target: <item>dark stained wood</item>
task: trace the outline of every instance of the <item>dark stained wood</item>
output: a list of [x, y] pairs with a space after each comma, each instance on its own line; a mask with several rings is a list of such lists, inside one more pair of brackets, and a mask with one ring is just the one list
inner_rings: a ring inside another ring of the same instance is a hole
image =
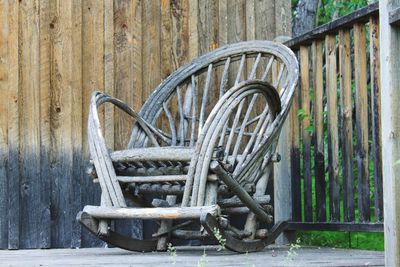
[[353, 163], [353, 135], [352, 126], [353, 128], [352, 119], [352, 81], [351, 58], [350, 30], [346, 29], [339, 31], [339, 62], [340, 84], [340, 97], [341, 103], [340, 114], [342, 123], [341, 132], [341, 136], [343, 171], [343, 177], [344, 181], [343, 185], [344, 201], [344, 221], [354, 221], [355, 214], [354, 213], [355, 209], [354, 204], [354, 198]]
[[330, 222], [324, 223], [320, 222], [316, 223], [300, 222], [289, 222], [288, 230], [292, 230], [315, 231], [334, 231], [357, 232], [383, 232], [383, 223], [361, 223], [345, 222], [341, 223], [337, 222]]
[[318, 39], [322, 39], [328, 34], [335, 34], [341, 29], [350, 28], [357, 22], [368, 22], [370, 17], [378, 15], [379, 9], [379, 3], [377, 2], [349, 14], [338, 19], [328, 23], [320, 26], [311, 31], [310, 31], [287, 42], [285, 44], [293, 49], [297, 49], [301, 45], [310, 44], [313, 40]]
[[19, 85], [21, 90], [20, 109], [21, 114], [20, 123], [20, 144], [19, 159], [22, 165], [20, 176], [20, 186], [18, 189], [21, 193], [20, 197], [21, 205], [19, 208], [21, 213], [20, 237], [20, 246], [27, 248], [31, 248], [40, 247], [40, 234], [36, 227], [42, 223], [41, 218], [43, 206], [40, 201], [42, 194], [40, 186], [40, 102], [31, 100], [40, 98], [40, 68], [40, 49], [39, 45], [40, 41], [39, 32], [39, 6], [33, 1], [21, 2], [19, 7], [20, 29], [19, 33], [20, 49], [20, 57], [25, 58], [21, 63], [19, 71], [25, 74], [20, 76]]
[[369, 150], [368, 137], [368, 106], [367, 83], [366, 41], [365, 28], [364, 24], [354, 24], [354, 55], [355, 77], [355, 91], [356, 121], [357, 145], [356, 152], [358, 171], [358, 191], [359, 195], [358, 199], [359, 219], [361, 222], [370, 220], [370, 196], [369, 173], [369, 159], [368, 154]]
[[301, 177], [300, 154], [300, 150], [299, 146], [300, 142], [299, 136], [299, 122], [297, 114], [299, 106], [299, 88], [295, 88], [297, 89], [294, 94], [294, 98], [291, 109], [290, 114], [290, 127], [292, 132], [291, 135], [291, 146], [290, 153], [292, 185], [292, 212], [293, 220], [300, 221], [302, 220], [301, 213]]
[[[72, 59], [74, 66], [72, 72], [72, 79], [71, 83], [72, 89], [72, 126], [74, 130], [72, 133], [72, 151], [73, 157], [72, 161], [73, 166], [71, 182], [71, 187], [75, 189], [71, 193], [71, 212], [73, 216], [77, 210], [78, 212], [82, 204], [82, 196], [86, 190], [82, 190], [82, 178], [88, 178], [84, 174], [84, 169], [82, 165], [83, 157], [82, 153], [83, 147], [82, 136], [85, 131], [82, 116], [84, 107], [83, 106], [82, 83], [82, 24], [82, 5], [78, 2], [74, 2], [72, 6], [72, 15], [74, 23], [71, 30], [72, 32], [72, 41], [73, 45], [72, 50]], [[77, 223], [72, 223], [71, 236], [71, 247], [82, 247], [82, 227]]]
[[[7, 176], [9, 147], [8, 144], [8, 101], [7, 97], [2, 97], [0, 100], [0, 213], [4, 215], [0, 217], [0, 249], [8, 249], [8, 216], [3, 216], [8, 213], [8, 191], [7, 193], [8, 181]], [[0, 42], [0, 58], [4, 59], [0, 63], [0, 92], [7, 94], [9, 90], [9, 85], [10, 81], [8, 79], [7, 70], [9, 67], [8, 43], [7, 41], [10, 35], [9, 29], [0, 29], [0, 40], [5, 40]], [[8, 16], [9, 8], [8, 3], [2, 2], [0, 5], [0, 25], [8, 25], [9, 15]]]
[[7, 214], [8, 228], [8, 249], [16, 249], [20, 247], [20, 190], [20, 172], [19, 149], [20, 139], [19, 122], [20, 116], [19, 112], [21, 99], [19, 83], [19, 49], [20, 45], [19, 36], [19, 3], [17, 1], [9, 5], [8, 12], [8, 22], [9, 34], [8, 38], [9, 70], [8, 77], [9, 81], [7, 102], [8, 102], [7, 122], [8, 134], [7, 140], [8, 144], [8, 164], [7, 168], [8, 182], [8, 210]]
[[309, 47], [305, 46], [300, 46], [300, 64], [301, 98], [301, 109], [304, 113], [301, 120], [302, 148], [302, 162], [304, 182], [304, 219], [309, 222], [313, 220], [312, 211], [312, 191], [311, 156], [311, 143], [310, 122], [310, 100], [309, 61]]
[[59, 197], [69, 195], [72, 189], [72, 172], [73, 168], [72, 141], [72, 91], [64, 88], [71, 88], [72, 73], [73, 67], [72, 57], [65, 56], [72, 53], [72, 31], [70, 31], [72, 24], [72, 3], [68, 3], [64, 1], [57, 2], [53, 1], [51, 6], [54, 27], [51, 32], [52, 54], [53, 55], [51, 69], [52, 73], [51, 80], [51, 103], [50, 107], [51, 111], [50, 121], [51, 127], [51, 148], [50, 152], [52, 185], [51, 198], [51, 205], [53, 216], [52, 221], [59, 227], [51, 229], [51, 242], [53, 247], [63, 247], [71, 245], [71, 233], [74, 216], [70, 210], [71, 200], [67, 197]]
[[381, 106], [380, 98], [381, 94], [380, 67], [380, 56], [379, 49], [380, 51], [379, 30], [379, 21], [375, 18], [370, 18], [370, 61], [371, 83], [371, 104], [372, 138], [372, 151], [374, 162], [374, 199], [375, 219], [378, 223], [383, 220], [383, 187], [382, 164], [381, 118], [380, 114]]
[[324, 137], [324, 125], [323, 112], [324, 108], [323, 97], [323, 43], [319, 40], [315, 40], [312, 45], [312, 63], [313, 77], [314, 99], [313, 103], [314, 109], [314, 167], [315, 181], [316, 203], [316, 220], [322, 222], [326, 221], [326, 194], [325, 187], [326, 189], [325, 174]]
[[400, 26], [400, 9], [399, 7], [389, 12], [389, 23], [394, 26]]
[[336, 56], [336, 36], [328, 34], [325, 39], [326, 65], [326, 80], [327, 88], [326, 86], [328, 119], [328, 161], [329, 181], [330, 203], [330, 221], [335, 222], [340, 220], [340, 193], [339, 170], [339, 142], [338, 129], [337, 106], [337, 79]]

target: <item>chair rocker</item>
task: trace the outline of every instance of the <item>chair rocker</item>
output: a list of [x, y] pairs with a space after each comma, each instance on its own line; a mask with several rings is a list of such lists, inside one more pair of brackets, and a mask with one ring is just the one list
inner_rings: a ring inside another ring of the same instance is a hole
[[[298, 77], [298, 62], [291, 50], [281, 44], [268, 41], [248, 41], [225, 46], [204, 55], [177, 70], [159, 85], [137, 113], [121, 101], [100, 92], [94, 92], [91, 99], [88, 123], [88, 138], [92, 166], [89, 172], [101, 188], [101, 206], [87, 206], [78, 214], [77, 219], [82, 225], [99, 238], [115, 246], [134, 251], [166, 250], [167, 243], [178, 244], [180, 240], [223, 240], [226, 248], [239, 252], [249, 252], [261, 250], [276, 239], [286, 226], [286, 222], [274, 222], [270, 195], [266, 194], [269, 179], [275, 162], [279, 161], [279, 156], [275, 152], [281, 128], [288, 114]], [[100, 106], [108, 101], [134, 118], [133, 128], [127, 150], [111, 151], [107, 148], [102, 132], [97, 111]], [[150, 239], [138, 240], [112, 231], [111, 222], [120, 219], [139, 219], [159, 222], [159, 226]], [[128, 206], [128, 198], [136, 204]]]

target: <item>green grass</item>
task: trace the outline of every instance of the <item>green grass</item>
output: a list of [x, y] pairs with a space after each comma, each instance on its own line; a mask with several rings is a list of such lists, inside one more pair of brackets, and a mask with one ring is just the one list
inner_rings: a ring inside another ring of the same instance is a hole
[[298, 232], [298, 236], [301, 241], [301, 245], [328, 247], [343, 248], [360, 249], [371, 250], [384, 251], [384, 237], [383, 233], [363, 233], [338, 232], [326, 231], [322, 232], [318, 231], [310, 231], [306, 232]]

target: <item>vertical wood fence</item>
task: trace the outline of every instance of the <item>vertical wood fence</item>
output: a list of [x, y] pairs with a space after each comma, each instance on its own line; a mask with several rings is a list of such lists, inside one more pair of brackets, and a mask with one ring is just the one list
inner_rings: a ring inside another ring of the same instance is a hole
[[[99, 190], [85, 174], [85, 167], [88, 161], [86, 126], [90, 93], [95, 89], [103, 91], [119, 98], [137, 110], [159, 82], [180, 65], [199, 55], [222, 45], [243, 40], [262, 39], [273, 39], [278, 35], [289, 35], [291, 27], [290, 1], [260, 0], [206, 0], [202, 1], [180, 0], [145, 1], [133, 0], [0, 0], [0, 215], [0, 248], [12, 248], [86, 247], [100, 245], [75, 222], [76, 213], [85, 205], [99, 200]], [[109, 106], [102, 112], [101, 119], [105, 126], [105, 137], [110, 147], [121, 148], [126, 146], [132, 126], [123, 115], [116, 112]], [[141, 229], [125, 226], [129, 234], [141, 236]]]
[[379, 34], [378, 2], [313, 30], [286, 43], [290, 47], [297, 52], [300, 63], [300, 80], [299, 89], [292, 108], [291, 125], [292, 129], [291, 148], [292, 196], [292, 218], [291, 229], [360, 231], [383, 231], [383, 215], [382, 168], [380, 98], [381, 89], [380, 82]]

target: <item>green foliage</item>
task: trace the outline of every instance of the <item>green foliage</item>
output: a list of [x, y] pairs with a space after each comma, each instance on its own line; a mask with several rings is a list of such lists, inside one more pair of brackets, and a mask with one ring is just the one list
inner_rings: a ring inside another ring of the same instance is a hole
[[[319, 8], [317, 11], [317, 26], [321, 25], [331, 21], [336, 14], [338, 17], [346, 15], [358, 9], [367, 5], [369, 1], [365, 0], [341, 0], [343, 1], [335, 0], [320, 0]], [[294, 15], [299, 0], [292, 0], [292, 11]]]
[[295, 260], [293, 259], [298, 256], [297, 250], [301, 248], [301, 239], [299, 238], [297, 238], [295, 242], [296, 243], [291, 243], [288, 251], [287, 252], [287, 259], [291, 260]]
[[339, 232], [323, 231], [325, 232], [310, 231], [312, 232], [299, 232], [298, 235], [301, 240], [301, 245], [306, 245], [342, 248], [359, 249], [373, 250], [384, 251], [384, 237], [383, 233], [361, 233]]
[[168, 243], [167, 246], [167, 252], [168, 252], [170, 256], [172, 261], [172, 265], [175, 265], [176, 263], [176, 259], [177, 255], [176, 248], [170, 243]]
[[218, 228], [214, 228], [213, 231], [213, 233], [219, 244], [219, 248], [216, 250], [220, 251], [224, 249], [225, 249], [226, 241], [225, 237], [224, 239], [220, 232]]
[[367, 5], [368, 4], [367, 0], [351, 0], [341, 1], [327, 0], [323, 0], [319, 11], [318, 14], [319, 15], [317, 21], [318, 21], [318, 25], [321, 25], [331, 21], [335, 14], [336, 12], [338, 17], [346, 15], [358, 9]]

